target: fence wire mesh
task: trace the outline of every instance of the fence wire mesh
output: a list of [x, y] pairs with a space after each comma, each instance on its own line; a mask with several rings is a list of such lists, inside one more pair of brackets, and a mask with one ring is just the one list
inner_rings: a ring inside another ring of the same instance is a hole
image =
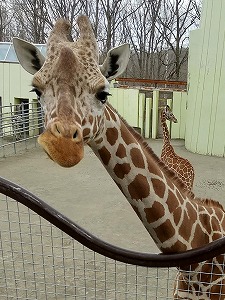
[[47, 221], [21, 204], [12, 199], [1, 194], [1, 214], [0, 221], [1, 225], [0, 248], [0, 299], [99, 299], [173, 299], [172, 296], [173, 287], [176, 270], [172, 268], [150, 268], [130, 265], [112, 260], [90, 250], [76, 241]]
[[[164, 299], [225, 299], [225, 287], [223, 281], [225, 276], [224, 267], [224, 254], [225, 244], [224, 239], [215, 243], [217, 247], [213, 249], [212, 242], [205, 252], [213, 251], [210, 257], [217, 256], [207, 265], [204, 254], [200, 255], [203, 261], [194, 271], [187, 268], [179, 279], [184, 283], [179, 294], [183, 298], [173, 297], [174, 289], [178, 282], [177, 269], [173, 267], [149, 267], [127, 264], [107, 257], [88, 248], [66, 233], [71, 228], [75, 230], [75, 224], [64, 216], [24, 189], [0, 177], [0, 299], [32, 299], [91, 299], [104, 300], [117, 299], [121, 300]], [[71, 223], [64, 232], [60, 224], [54, 225], [55, 219], [64, 224]], [[88, 239], [95, 242], [95, 238], [84, 232]], [[174, 262], [170, 255], [166, 255], [169, 260]], [[122, 253], [129, 256], [128, 250], [126, 254], [123, 248]], [[147, 257], [143, 262], [147, 266]], [[118, 257], [120, 252], [115, 252]], [[194, 297], [191, 293], [195, 290]], [[176, 256], [179, 261], [179, 255]], [[186, 262], [182, 260], [182, 264]]]
[[19, 153], [26, 149], [30, 149], [37, 146], [37, 136], [42, 132], [43, 128], [43, 115], [42, 108], [36, 100], [35, 102], [23, 102], [19, 104], [15, 105], [10, 104], [9, 106], [0, 106], [0, 157], [4, 157]]

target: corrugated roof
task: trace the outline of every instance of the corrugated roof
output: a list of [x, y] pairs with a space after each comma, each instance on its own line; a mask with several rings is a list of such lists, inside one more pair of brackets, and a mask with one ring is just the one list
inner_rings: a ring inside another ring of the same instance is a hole
[[[13, 44], [9, 42], [0, 42], [0, 62], [14, 62], [18, 63], [18, 61], [14, 48]], [[46, 45], [44, 44], [35, 44], [36, 47], [41, 51], [44, 56], [46, 55]]]

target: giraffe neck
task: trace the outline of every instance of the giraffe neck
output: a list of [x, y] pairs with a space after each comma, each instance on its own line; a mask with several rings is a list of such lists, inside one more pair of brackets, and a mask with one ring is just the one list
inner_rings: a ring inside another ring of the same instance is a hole
[[[109, 105], [105, 110], [105, 121], [104, 128], [97, 138], [89, 143], [94, 152], [98, 156], [109, 173], [131, 205], [159, 248], [163, 252], [175, 252], [184, 251], [205, 244], [211, 239], [215, 239], [212, 232], [213, 228], [208, 229], [211, 234], [206, 234], [204, 218], [208, 217], [207, 207], [201, 216], [197, 217], [199, 206], [197, 201], [192, 201], [190, 194], [183, 187], [182, 182], [175, 178], [172, 174], [145, 143], [142, 138], [119, 117]], [[220, 221], [216, 220], [220, 225], [221, 234], [223, 231], [222, 226]]]
[[161, 117], [161, 124], [163, 132], [163, 138], [164, 144], [170, 144], [170, 136], [167, 124], [166, 123], [166, 118], [164, 114], [164, 112], [162, 112]]

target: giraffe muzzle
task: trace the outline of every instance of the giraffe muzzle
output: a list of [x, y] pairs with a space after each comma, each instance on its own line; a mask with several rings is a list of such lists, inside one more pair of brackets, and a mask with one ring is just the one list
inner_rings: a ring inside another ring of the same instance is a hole
[[38, 142], [43, 148], [50, 158], [61, 166], [64, 167], [70, 167], [74, 166], [79, 163], [82, 159], [84, 155], [84, 148], [82, 134], [80, 129], [75, 125], [69, 125], [65, 126], [59, 122], [54, 122], [51, 126], [44, 131], [38, 138]]

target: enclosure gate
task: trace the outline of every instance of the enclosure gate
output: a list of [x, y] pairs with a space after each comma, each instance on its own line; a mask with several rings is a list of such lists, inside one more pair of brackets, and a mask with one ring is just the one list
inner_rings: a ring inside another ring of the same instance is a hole
[[32, 103], [22, 102], [19, 104], [4, 106], [0, 106], [0, 157], [5, 157], [24, 151], [24, 149], [31, 149], [36, 147], [38, 135], [43, 131], [44, 122], [43, 111], [38, 101], [33, 101]]

